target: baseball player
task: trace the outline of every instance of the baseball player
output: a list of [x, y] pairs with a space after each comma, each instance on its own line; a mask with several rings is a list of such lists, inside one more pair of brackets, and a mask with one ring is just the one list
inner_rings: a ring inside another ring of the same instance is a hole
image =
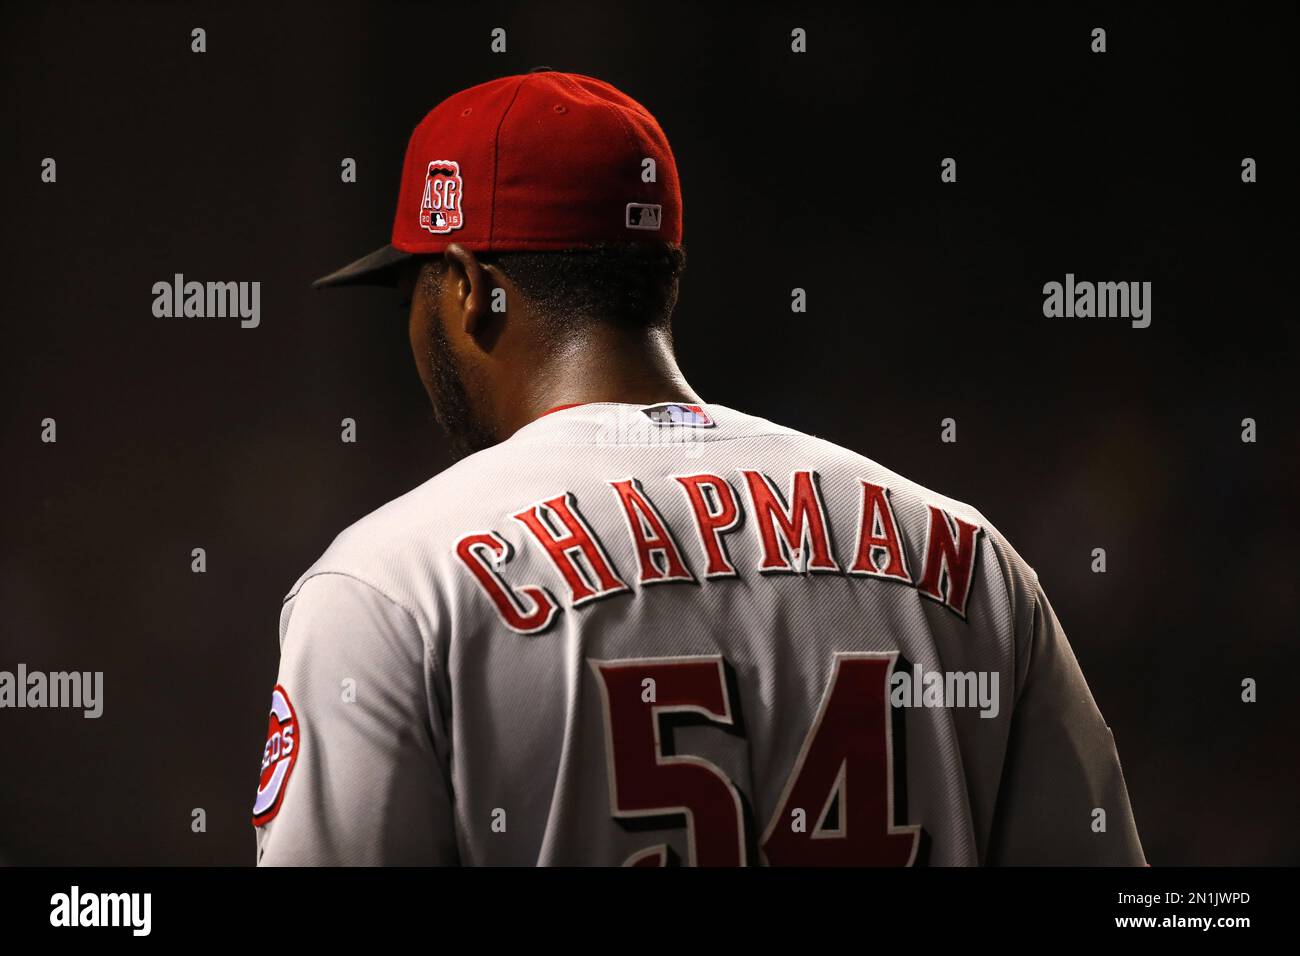
[[644, 107], [602, 80], [545, 69], [482, 84], [449, 97], [417, 126], [408, 145], [390, 245], [317, 282], [395, 284], [408, 296], [411, 349], [438, 421], [464, 455], [453, 466], [347, 528], [289, 590], [280, 617], [281, 661], [253, 813], [260, 864], [819, 865], [1144, 864], [1113, 740], [1035, 573], [981, 513], [834, 444], [701, 398], [674, 362], [670, 324], [682, 268], [682, 201], [674, 158], [661, 127]]

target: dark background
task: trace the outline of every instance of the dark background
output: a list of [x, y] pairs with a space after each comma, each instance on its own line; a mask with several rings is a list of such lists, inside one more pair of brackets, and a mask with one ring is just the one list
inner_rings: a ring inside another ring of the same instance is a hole
[[[279, 598], [343, 527], [438, 471], [447, 461], [412, 365], [395, 295], [383, 290], [310, 291], [310, 280], [387, 241], [406, 136], [425, 112], [457, 89], [542, 64], [604, 77], [649, 106], [670, 136], [682, 175], [689, 265], [676, 321], [681, 365], [702, 396], [842, 443], [985, 512], [1039, 572], [1117, 740], [1144, 846], [1152, 863], [1300, 863], [1296, 698], [1298, 453], [1295, 394], [1295, 7], [1003, 9], [870, 11], [798, 5], [708, 12], [693, 4], [412, 4], [383, 8], [159, 3], [3, 7], [3, 545], [0, 555], [0, 669], [104, 670], [105, 716], [88, 721], [77, 711], [0, 711], [0, 857], [11, 863], [252, 863], [249, 817], [276, 663]], [[1152, 281], [1153, 325], [1140, 331], [1121, 319], [1044, 319], [1041, 286], [1070, 272], [1082, 279]], [[151, 286], [179, 272], [195, 280], [262, 281], [262, 327], [242, 330], [237, 319], [155, 319]], [[791, 287], [808, 289], [809, 314], [790, 315]], [[943, 156], [958, 159], [958, 184], [938, 182]], [[492, 27], [507, 28], [509, 53], [488, 52]], [[1109, 53], [1089, 53], [1092, 27], [1107, 28]], [[789, 31], [806, 27], [810, 52], [791, 54]], [[359, 443], [339, 442], [342, 417], [358, 420]], [[1239, 701], [1244, 676], [1260, 681], [1258, 704]], [[957, 419], [959, 443], [940, 443], [940, 419]], [[1240, 182], [1242, 157], [1259, 161], [1259, 183]], [[208, 573], [190, 573], [191, 548], [207, 548]], [[1090, 573], [1092, 548], [1107, 548], [1109, 573]], [[57, 419], [58, 444], [40, 443], [40, 420]], [[357, 159], [359, 183], [340, 182], [341, 158]], [[208, 53], [189, 52], [194, 26], [208, 30]], [[1259, 421], [1259, 443], [1240, 442], [1245, 416]], [[45, 156], [58, 160], [58, 184], [39, 181]], [[208, 832], [190, 832], [194, 807], [207, 809]]]

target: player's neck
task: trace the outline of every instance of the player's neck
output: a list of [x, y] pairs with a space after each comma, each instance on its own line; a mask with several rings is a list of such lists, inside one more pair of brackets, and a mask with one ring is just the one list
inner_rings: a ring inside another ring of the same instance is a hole
[[527, 380], [527, 385], [506, 391], [511, 396], [499, 410], [503, 438], [556, 407], [599, 402], [650, 404], [661, 402], [702, 403], [678, 367], [673, 352], [670, 333], [666, 330], [647, 330], [631, 332], [603, 330], [577, 336], [551, 349], [547, 356], [521, 377]]

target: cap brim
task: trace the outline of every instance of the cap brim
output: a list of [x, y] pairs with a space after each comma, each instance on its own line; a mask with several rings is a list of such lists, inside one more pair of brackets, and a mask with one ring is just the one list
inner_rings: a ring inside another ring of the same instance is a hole
[[313, 282], [312, 287], [317, 289], [336, 286], [349, 285], [395, 286], [398, 280], [401, 266], [412, 258], [412, 254], [397, 249], [390, 245], [387, 245]]

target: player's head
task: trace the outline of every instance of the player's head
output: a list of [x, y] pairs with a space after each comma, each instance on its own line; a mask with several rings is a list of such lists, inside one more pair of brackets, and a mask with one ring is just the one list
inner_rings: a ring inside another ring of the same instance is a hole
[[681, 197], [674, 157], [662, 129], [645, 107], [602, 80], [540, 68], [531, 73], [499, 79], [459, 92], [441, 103], [414, 129], [408, 147], [390, 244], [320, 280], [315, 285], [403, 284], [411, 296], [410, 331], [416, 362], [438, 418], [463, 450], [474, 450], [505, 437], [517, 417], [502, 399], [510, 392], [535, 388], [549, 373], [546, 362], [580, 346], [626, 365], [635, 356], [661, 366], [671, 341], [669, 323], [683, 266]]
[[409, 335], [414, 358], [438, 421], [451, 438], [458, 456], [489, 446], [504, 437], [494, 398], [512, 390], [526, 389], [553, 364], [550, 360], [576, 349], [602, 349], [612, 354], [671, 349], [671, 319], [686, 255], [678, 244], [607, 242], [593, 248], [550, 252], [475, 253], [455, 244], [441, 255], [420, 256], [404, 268], [399, 283], [409, 304]]

